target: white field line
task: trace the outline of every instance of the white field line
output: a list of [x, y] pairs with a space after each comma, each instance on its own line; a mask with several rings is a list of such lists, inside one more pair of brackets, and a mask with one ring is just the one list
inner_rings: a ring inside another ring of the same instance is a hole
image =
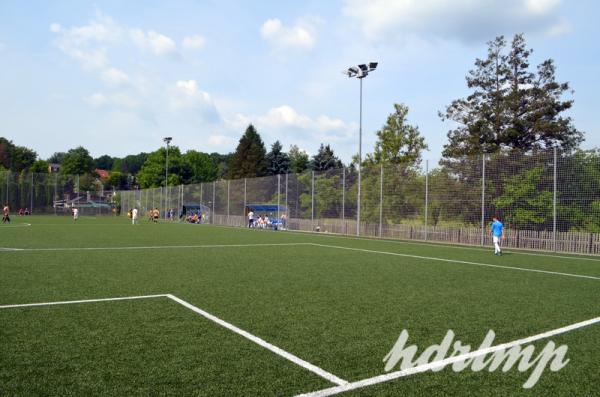
[[169, 294], [166, 296], [181, 305], [214, 322], [229, 330], [234, 332], [255, 343], [288, 360], [308, 370], [329, 381], [338, 385], [346, 385], [348, 382], [284, 350], [267, 342], [264, 340], [225, 321], [173, 295]]
[[454, 263], [471, 265], [504, 269], [539, 273], [587, 279], [600, 280], [600, 277], [567, 273], [527, 268], [507, 266], [482, 263], [435, 257], [422, 256], [418, 255], [406, 254], [391, 252], [348, 247], [324, 244], [312, 243], [312, 245], [322, 247], [353, 251], [395, 256], [430, 260], [450, 263]]
[[225, 321], [171, 294], [158, 294], [154, 295], [149, 295], [122, 297], [80, 300], [19, 304], [5, 305], [0, 305], [0, 309], [47, 306], [101, 302], [131, 300], [154, 298], [167, 298], [191, 310], [207, 319], [212, 321], [225, 328], [236, 333], [266, 349], [300, 366], [337, 385], [346, 385], [348, 382], [276, 346], [271, 344], [260, 338]]
[[132, 300], [153, 298], [166, 297], [168, 296], [165, 294], [159, 294], [155, 295], [132, 296], [126, 297], [107, 298], [95, 299], [77, 300], [69, 301], [60, 301], [37, 303], [20, 304], [4, 305], [0, 305], [0, 309], [19, 308], [26, 307], [49, 306], [55, 305], [76, 304], [98, 302], [115, 301]]
[[0, 226], [0, 229], [7, 228], [13, 228], [28, 227], [33, 226], [29, 223], [19, 223], [21, 224], [9, 225], [4, 225]]
[[109, 250], [139, 250], [162, 249], [180, 249], [203, 248], [235, 248], [258, 247], [283, 246], [297, 246], [310, 245], [313, 243], [301, 242], [295, 243], [266, 243], [244, 244], [225, 244], [191, 245], [156, 246], [148, 246], [102, 247], [66, 247], [44, 248], [1, 248], [0, 251], [11, 252], [35, 252], [58, 251], [86, 251]]
[[295, 397], [323, 397], [335, 395], [344, 392], [378, 384], [415, 374], [421, 373], [456, 363], [464, 361], [521, 345], [532, 343], [536, 341], [572, 331], [581, 328], [600, 323], [600, 316], [592, 319], [581, 322], [521, 339], [487, 348], [429, 363], [405, 370], [401, 370], [353, 382], [338, 386], [307, 393]]
[[[407, 240], [372, 237], [360, 237], [338, 233], [329, 233], [295, 230], [287, 230], [288, 233], [308, 234], [323, 237], [336, 238], [340, 238], [363, 241], [382, 242], [396, 244], [402, 244], [424, 246], [449, 248], [454, 249], [462, 249], [486, 252], [491, 252], [491, 248], [485, 248], [475, 247], [461, 243], [450, 244], [452, 243], [438, 242], [413, 241]], [[591, 261], [596, 262], [600, 262], [600, 258], [592, 258], [583, 256], [587, 254], [574, 253], [570, 254], [572, 256], [562, 255], [557, 255], [531, 252], [526, 249], [520, 248], [511, 248], [502, 251], [517, 255], [525, 255], [563, 259]], [[215, 225], [213, 226], [232, 227], [223, 225]]]

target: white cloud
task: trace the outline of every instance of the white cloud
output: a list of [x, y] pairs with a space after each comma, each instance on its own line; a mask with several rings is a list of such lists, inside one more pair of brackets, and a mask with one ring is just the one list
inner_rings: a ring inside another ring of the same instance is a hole
[[571, 30], [571, 26], [567, 21], [563, 20], [562, 20], [551, 27], [547, 30], [547, 34], [550, 36], [560, 36], [569, 33]]
[[95, 93], [85, 98], [84, 97], [84, 101], [88, 103], [90, 106], [95, 107], [100, 107], [107, 104], [108, 102], [108, 98], [104, 95], [100, 93]]
[[121, 29], [110, 17], [98, 14], [96, 18], [91, 21], [86, 25], [68, 28], [64, 28], [57, 23], [50, 24], [50, 31], [57, 35], [57, 46], [63, 53], [79, 62], [86, 69], [100, 69], [106, 67], [108, 64], [106, 45], [110, 43], [114, 43], [118, 41], [121, 35]]
[[263, 23], [260, 29], [261, 37], [276, 48], [289, 48], [310, 49], [314, 47], [316, 40], [316, 35], [312, 25], [303, 21], [299, 21], [296, 25], [290, 27], [284, 26], [280, 20], [276, 18], [274, 19], [269, 19]]
[[539, 14], [544, 14], [550, 12], [558, 6], [561, 0], [526, 0], [525, 5], [528, 11]]
[[124, 72], [118, 69], [112, 67], [107, 69], [102, 72], [102, 78], [107, 84], [112, 85], [121, 85], [129, 82], [129, 76]]
[[233, 138], [228, 136], [218, 134], [214, 134], [209, 136], [207, 142], [209, 146], [216, 147], [228, 147], [234, 144], [237, 141]]
[[204, 48], [205, 44], [206, 44], [206, 40], [203, 36], [199, 35], [195, 35], [193, 36], [185, 37], [182, 42], [182, 44], [183, 48], [193, 50], [198, 50]]
[[160, 56], [174, 53], [176, 50], [176, 44], [172, 39], [164, 35], [151, 30], [152, 31], [145, 32], [140, 29], [130, 29], [130, 36], [135, 45], [143, 49], [149, 50], [155, 54]]
[[201, 106], [208, 104], [212, 105], [212, 101], [210, 95], [206, 92], [199, 89], [196, 80], [181, 80], [176, 82], [174, 89], [172, 90], [171, 103], [174, 108], [191, 108]]
[[128, 93], [123, 92], [119, 92], [111, 95], [107, 95], [100, 93], [95, 93], [83, 99], [89, 105], [95, 108], [105, 107], [109, 106], [122, 109], [133, 110], [140, 108], [141, 104], [139, 100], [138, 100]]
[[425, 0], [344, 0], [343, 13], [357, 21], [367, 37], [372, 40], [382, 40], [390, 38], [405, 38], [412, 35], [433, 37], [445, 39], [457, 39], [469, 42], [479, 42], [489, 40], [500, 34], [546, 32], [558, 22], [558, 10], [561, 0], [461, 0], [447, 1]]
[[249, 116], [241, 114], [237, 114], [226, 121], [232, 130], [239, 130], [245, 128], [248, 124], [253, 123], [261, 132], [265, 132], [275, 138], [285, 135], [289, 135], [294, 141], [303, 142], [308, 145], [322, 142], [327, 143], [340, 142], [344, 142], [352, 138], [357, 130], [357, 126], [353, 123], [347, 123], [341, 119], [323, 115], [312, 117], [300, 113], [295, 109], [288, 105], [282, 105], [268, 110], [264, 115], [256, 116]]

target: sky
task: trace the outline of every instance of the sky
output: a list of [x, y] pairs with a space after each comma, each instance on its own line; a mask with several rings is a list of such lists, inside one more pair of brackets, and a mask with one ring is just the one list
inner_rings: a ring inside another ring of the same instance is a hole
[[380, 66], [363, 81], [363, 153], [372, 152], [376, 135], [397, 102], [409, 106], [408, 122], [419, 127], [430, 149], [422, 157], [437, 161], [452, 125], [437, 116], [452, 100], [469, 95], [464, 79], [476, 59], [486, 56], [486, 43], [497, 36], [524, 33], [531, 49], [533, 66], [550, 57], [556, 61], [558, 80], [570, 82], [575, 106], [568, 113], [577, 128], [585, 132], [584, 148], [600, 147], [600, 133], [597, 120], [600, 56], [599, 2], [588, 0], [437, 0], [242, 1], [222, 0], [120, 1], [35, 1], [0, 0], [0, 135], [35, 150], [41, 158], [82, 145], [95, 157], [105, 154], [120, 156], [158, 149], [167, 135], [183, 150], [226, 153], [234, 150], [248, 123], [254, 123], [268, 148], [278, 139], [287, 150], [293, 143], [313, 155], [321, 143], [330, 144], [338, 156], [347, 163], [358, 150], [359, 110], [359, 81], [341, 74], [350, 66], [376, 61]]

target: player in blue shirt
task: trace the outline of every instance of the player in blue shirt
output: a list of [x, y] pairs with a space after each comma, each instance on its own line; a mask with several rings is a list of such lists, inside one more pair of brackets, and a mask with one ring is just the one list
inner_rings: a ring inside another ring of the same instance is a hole
[[495, 215], [492, 220], [490, 231], [490, 235], [492, 236], [493, 241], [495, 250], [494, 251], [494, 255], [501, 255], [502, 253], [499, 245], [500, 241], [504, 239], [504, 235], [503, 230], [504, 226]]

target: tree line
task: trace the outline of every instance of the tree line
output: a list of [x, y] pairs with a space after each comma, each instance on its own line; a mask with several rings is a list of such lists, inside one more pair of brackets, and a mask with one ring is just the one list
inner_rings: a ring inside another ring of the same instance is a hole
[[[496, 171], [489, 181], [489, 191], [494, 194], [489, 210], [504, 213], [515, 223], [537, 228], [547, 228], [549, 222], [547, 169], [552, 165], [541, 153], [557, 147], [566, 165], [581, 172], [567, 179], [571, 186], [600, 186], [600, 155], [595, 151], [583, 151], [579, 148], [585, 134], [574, 126], [573, 121], [566, 113], [574, 105], [570, 83], [557, 81], [555, 62], [550, 58], [532, 67], [530, 60], [533, 50], [527, 47], [524, 36], [518, 33], [509, 41], [502, 35], [487, 43], [486, 56], [477, 59], [465, 78], [469, 93], [466, 97], [453, 100], [439, 115], [441, 120], [451, 122], [439, 167], [430, 173], [430, 182], [441, 187], [431, 214], [432, 222], [477, 222], [479, 210], [468, 203], [478, 203], [477, 194], [481, 176], [481, 154], [490, 155], [489, 169]], [[273, 142], [268, 152], [258, 130], [250, 124], [241, 137], [235, 151], [227, 154], [207, 153], [191, 150], [184, 153], [176, 145], [169, 148], [169, 185], [209, 182], [221, 179], [249, 178], [308, 171], [324, 171], [345, 166], [329, 144], [323, 143], [312, 157], [294, 144], [286, 153], [280, 141]], [[95, 168], [111, 170], [110, 177], [104, 182], [106, 186], [121, 189], [137, 187], [146, 188], [164, 186], [166, 149], [161, 148], [151, 153], [141, 153], [120, 158], [105, 155], [93, 159], [85, 148], [79, 147], [41, 161], [33, 150], [15, 145], [0, 137], [0, 167], [18, 172], [23, 171], [46, 172], [48, 163], [61, 163], [60, 172], [66, 174], [93, 175]], [[390, 175], [390, 189], [398, 190], [389, 206], [402, 209], [407, 217], [419, 216], [420, 193], [425, 182], [420, 163], [427, 144], [418, 127], [408, 123], [409, 107], [396, 102], [391, 113], [376, 134], [377, 140], [373, 151], [363, 158], [361, 166], [365, 168], [394, 167], [398, 171]], [[585, 188], [590, 198], [580, 205], [587, 210], [573, 216], [583, 224], [587, 215], [600, 210], [600, 199], [592, 188]], [[335, 202], [340, 189], [335, 189], [336, 180], [325, 181], [326, 175], [319, 175], [315, 183], [319, 185], [318, 194], [332, 195], [319, 202]], [[372, 197], [377, 197], [376, 172], [371, 177], [367, 171], [364, 178], [365, 204]], [[358, 164], [358, 159], [355, 155], [348, 166], [350, 180]], [[597, 219], [600, 229], [600, 212], [586, 219]], [[335, 208], [323, 208], [322, 213], [335, 213]], [[528, 210], [513, 211], [517, 206]]]

